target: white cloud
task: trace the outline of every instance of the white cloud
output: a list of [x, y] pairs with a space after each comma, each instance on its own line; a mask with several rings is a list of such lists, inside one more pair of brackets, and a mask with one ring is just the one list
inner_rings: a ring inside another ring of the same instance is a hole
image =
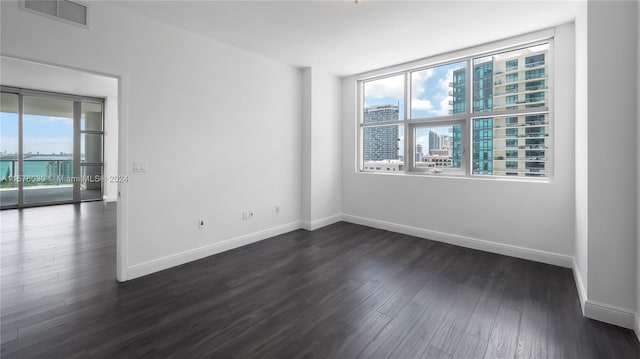
[[393, 77], [385, 78], [378, 80], [372, 81], [365, 83], [364, 88], [365, 97], [376, 98], [392, 97], [401, 99], [404, 95], [404, 81], [402, 76], [395, 76]]
[[415, 139], [416, 144], [419, 144], [423, 146], [423, 153], [429, 152], [428, 151], [428, 136], [416, 136], [416, 141]]
[[439, 116], [444, 116], [449, 114], [450, 107], [449, 102], [452, 98], [449, 94], [450, 89], [449, 83], [453, 81], [453, 70], [451, 69], [447, 71], [447, 78], [441, 78], [438, 84], [440, 91], [437, 96], [439, 100], [439, 109], [433, 112]]
[[73, 126], [73, 120], [72, 118], [54, 117], [48, 117], [47, 120], [48, 123], [60, 123], [69, 126]]
[[412, 109], [415, 110], [425, 110], [430, 112], [433, 111], [434, 107], [432, 103], [428, 100], [424, 99], [420, 99], [414, 98], [412, 101]]
[[425, 89], [424, 84], [427, 79], [433, 76], [434, 72], [434, 69], [431, 68], [420, 71], [412, 73], [412, 96], [415, 100], [424, 93]]

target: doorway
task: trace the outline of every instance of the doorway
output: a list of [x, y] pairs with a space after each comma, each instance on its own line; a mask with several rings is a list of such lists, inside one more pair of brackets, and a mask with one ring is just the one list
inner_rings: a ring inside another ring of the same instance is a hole
[[0, 205], [3, 209], [102, 200], [103, 196], [104, 170], [104, 99], [7, 87], [2, 86], [0, 94], [0, 127], [2, 131], [2, 142], [0, 146]]

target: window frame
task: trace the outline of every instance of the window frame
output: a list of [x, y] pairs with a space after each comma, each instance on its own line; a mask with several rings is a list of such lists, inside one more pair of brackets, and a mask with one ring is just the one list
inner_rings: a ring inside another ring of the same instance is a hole
[[[415, 61], [409, 64], [393, 66], [391, 71], [372, 76], [356, 78], [357, 113], [356, 122], [357, 140], [356, 173], [389, 174], [385, 171], [381, 172], [364, 169], [363, 150], [363, 128], [388, 124], [404, 125], [404, 148], [399, 151], [399, 155], [403, 156], [403, 170], [389, 173], [393, 174], [413, 174], [431, 176], [457, 176], [488, 179], [503, 179], [521, 181], [550, 182], [553, 178], [555, 164], [554, 127], [554, 108], [553, 104], [555, 79], [554, 74], [554, 29], [549, 29], [534, 33], [450, 53], [437, 55], [433, 57]], [[546, 177], [517, 177], [506, 175], [473, 174], [473, 120], [479, 118], [485, 118], [523, 116], [531, 114], [544, 114], [548, 115], [547, 134], [547, 159], [549, 164]], [[548, 44], [545, 61], [546, 69], [545, 76], [527, 81], [544, 80], [547, 93], [545, 106], [526, 108], [494, 110], [487, 112], [474, 112], [473, 83], [474, 67], [473, 63], [475, 59], [528, 48]], [[465, 108], [463, 113], [427, 118], [411, 118], [412, 90], [411, 81], [412, 73], [459, 62], [465, 62]], [[416, 128], [438, 126], [450, 126], [453, 125], [462, 125], [461, 140], [462, 144], [461, 169], [445, 168], [441, 171], [429, 171], [416, 167], [414, 149], [416, 145], [414, 135]], [[404, 74], [404, 87], [403, 118], [393, 121], [370, 123], [364, 123], [364, 83]]]

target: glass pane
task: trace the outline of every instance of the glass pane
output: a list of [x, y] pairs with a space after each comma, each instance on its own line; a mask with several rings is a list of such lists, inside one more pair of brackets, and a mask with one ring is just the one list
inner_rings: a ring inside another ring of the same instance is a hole
[[400, 120], [404, 119], [404, 74], [396, 76], [370, 81], [364, 83], [364, 114], [363, 119], [364, 123]]
[[81, 24], [86, 25], [86, 12], [87, 10], [85, 6], [69, 1], [58, 1], [58, 16], [64, 19], [72, 21]]
[[414, 72], [411, 75], [411, 119], [425, 118], [465, 113], [466, 85], [465, 86], [466, 70], [466, 62], [459, 62], [457, 63], [449, 64]]
[[549, 155], [549, 122], [547, 113], [515, 116], [505, 116], [473, 119], [473, 173], [481, 175], [548, 177], [550, 168]]
[[81, 130], [85, 131], [103, 131], [102, 122], [102, 104], [90, 103], [81, 103]]
[[15, 206], [18, 202], [18, 160], [18, 94], [1, 93], [0, 108], [0, 174], [1, 178], [0, 187], [0, 206]]
[[102, 163], [102, 151], [103, 147], [102, 142], [102, 134], [89, 134], [81, 133], [81, 163]]
[[81, 176], [82, 180], [81, 187], [81, 200], [97, 200], [102, 199], [102, 178], [103, 180], [102, 166], [94, 166], [89, 165], [85, 166], [81, 166]]
[[439, 126], [423, 126], [415, 128], [414, 133], [414, 139], [415, 145], [414, 149], [415, 159], [414, 157], [416, 169], [432, 170], [436, 172], [442, 169], [449, 168], [461, 168], [462, 154], [462, 125], [441, 125]]
[[57, 16], [57, 2], [53, 1], [29, 0], [25, 0], [25, 6], [26, 8], [41, 12], [53, 16]]
[[392, 172], [403, 171], [404, 165], [404, 161], [402, 152], [404, 147], [404, 125], [389, 125], [387, 126], [376, 126], [363, 128], [363, 161], [364, 159], [363, 169], [373, 171], [388, 171]]
[[24, 170], [23, 174], [24, 204], [70, 201], [73, 199], [73, 187], [72, 183], [73, 169], [73, 102], [65, 100], [47, 98], [24, 96], [23, 133], [23, 150]]
[[547, 60], [549, 47], [548, 43], [486, 57], [473, 59], [473, 106], [474, 112], [484, 112], [499, 111], [548, 106], [548, 77]]

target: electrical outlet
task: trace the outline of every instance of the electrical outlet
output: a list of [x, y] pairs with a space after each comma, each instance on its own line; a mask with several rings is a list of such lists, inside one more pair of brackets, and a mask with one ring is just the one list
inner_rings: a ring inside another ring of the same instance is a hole
[[205, 225], [204, 220], [200, 219], [202, 220], [199, 220], [199, 229], [204, 229], [205, 227]]

